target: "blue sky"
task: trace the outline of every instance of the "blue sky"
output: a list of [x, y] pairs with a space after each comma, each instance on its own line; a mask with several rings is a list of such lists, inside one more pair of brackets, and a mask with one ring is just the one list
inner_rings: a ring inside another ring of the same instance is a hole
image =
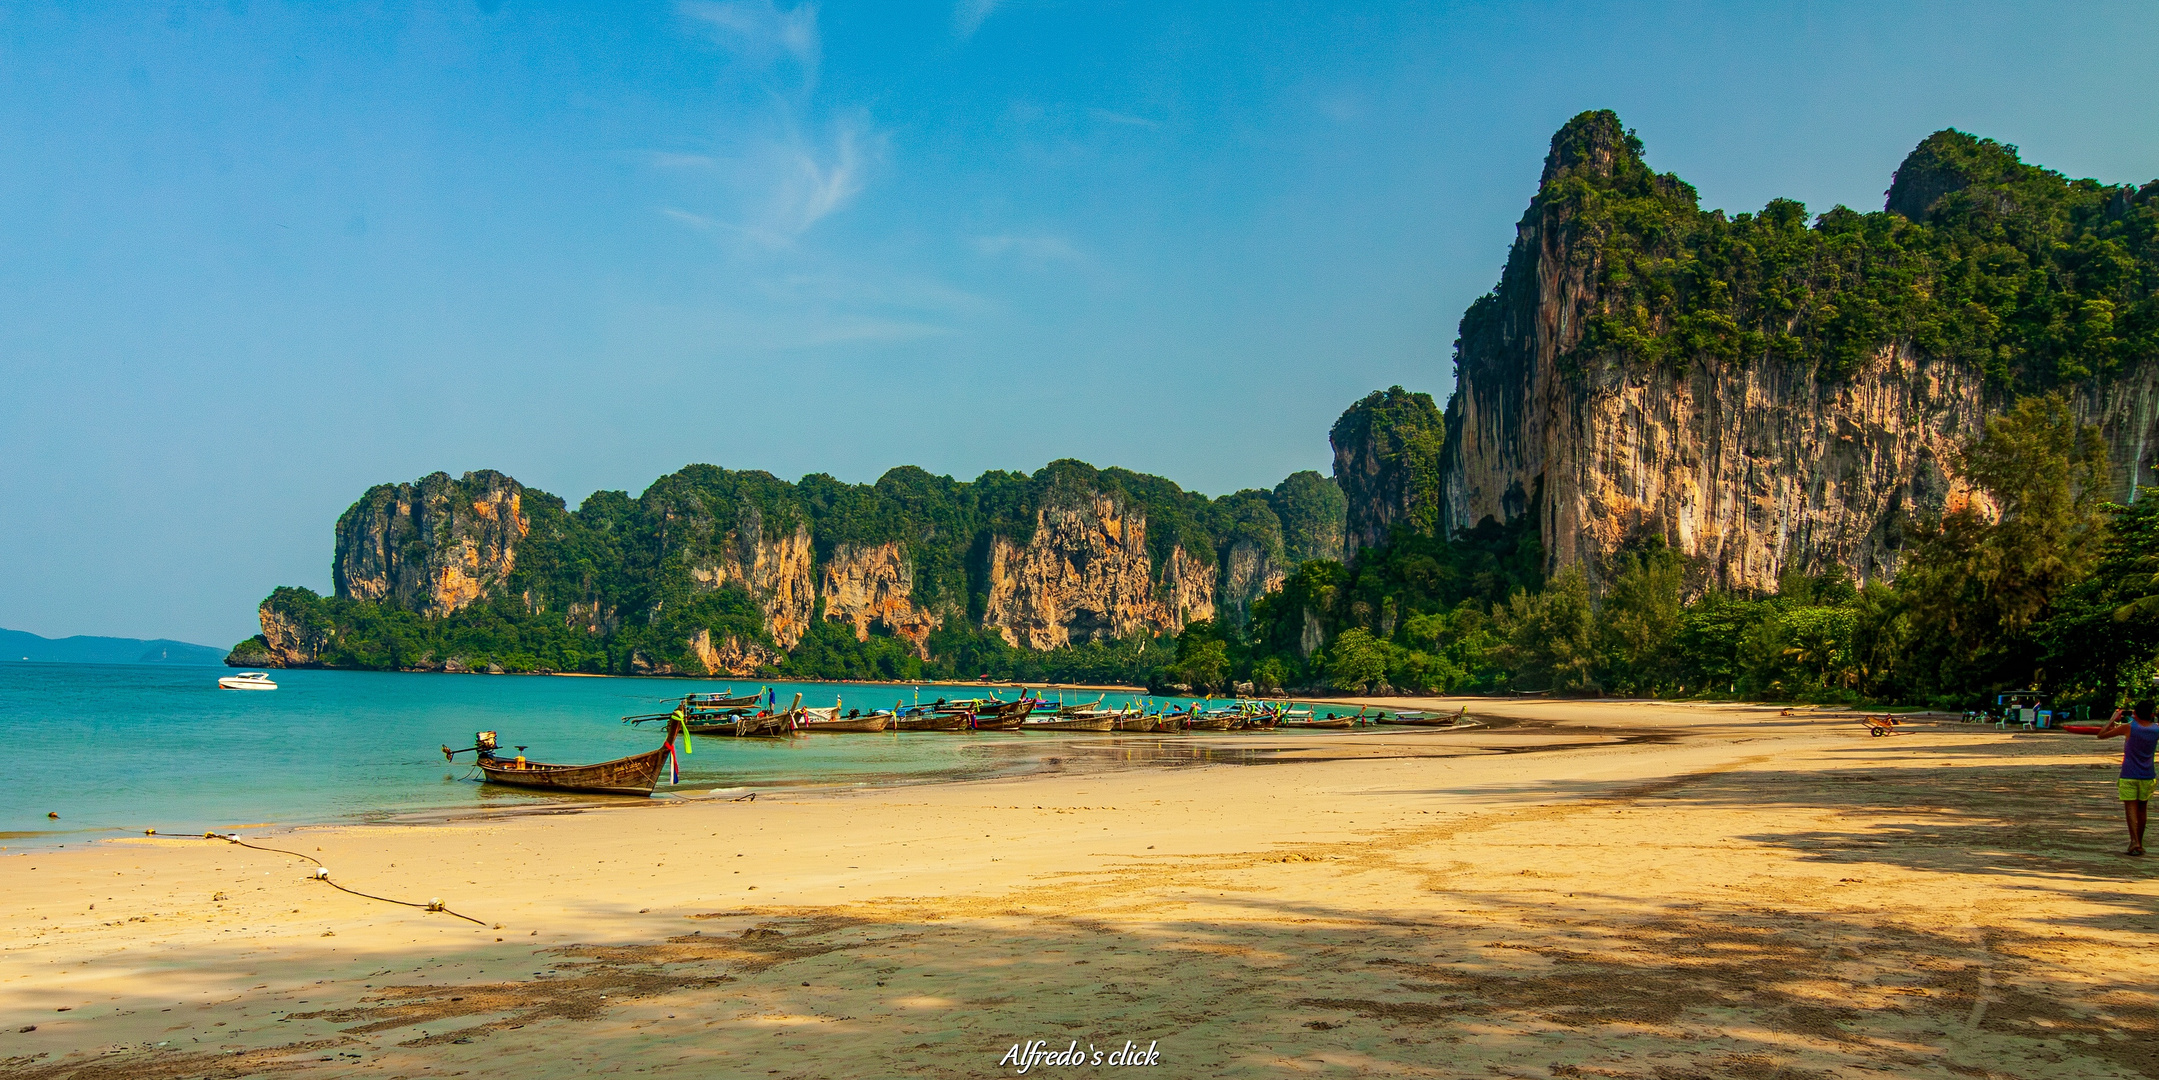
[[1162, 474], [1213, 495], [1328, 466], [1326, 428], [1360, 394], [1395, 383], [1445, 396], [1456, 319], [1495, 279], [1553, 129], [1581, 109], [1612, 108], [1712, 206], [1753, 210], [1773, 196], [1875, 209], [1901, 156], [1929, 132], [1951, 125], [2021, 145], [2028, 161], [2117, 183], [2159, 177], [2159, 16], [2151, 5], [1316, 4], [679, 2], [302, 5], [233, 3], [11, 4], [0, 14], [0, 378], [0, 627], [231, 642], [253, 632], [253, 605], [277, 583], [328, 589], [333, 520], [368, 484], [492, 466], [575, 502], [598, 487], [632, 491], [689, 462], [868, 481], [902, 463], [963, 477], [1070, 456]]

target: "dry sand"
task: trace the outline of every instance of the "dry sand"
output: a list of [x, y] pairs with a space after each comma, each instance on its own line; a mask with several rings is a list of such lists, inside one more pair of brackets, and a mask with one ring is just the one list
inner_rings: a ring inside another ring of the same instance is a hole
[[[849, 793], [809, 792], [586, 812], [244, 833], [310, 861], [199, 839], [135, 839], [0, 858], [0, 1073], [15, 1077], [374, 1076], [989, 1076], [1016, 1042], [1157, 1050], [1146, 1076], [1725, 1077], [2159, 1077], [2152, 864], [2125, 858], [2112, 782], [2120, 743], [1939, 724], [1872, 739], [1851, 719], [1734, 706], [1471, 702], [1488, 729], [1187, 737], [1239, 761]], [[306, 876], [317, 859], [347, 886], [388, 897], [444, 900], [486, 925], [342, 894]], [[1027, 1075], [1117, 1073], [1106, 1067], [1035, 1067]]]

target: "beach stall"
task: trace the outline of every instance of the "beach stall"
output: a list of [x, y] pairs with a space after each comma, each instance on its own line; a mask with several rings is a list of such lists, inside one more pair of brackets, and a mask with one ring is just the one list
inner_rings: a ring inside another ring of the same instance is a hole
[[2006, 727], [2014, 726], [2034, 730], [2045, 729], [2051, 725], [2054, 713], [2046, 707], [2046, 695], [2033, 691], [2021, 691], [1996, 695], [1996, 709], [2000, 717], [1999, 726]]

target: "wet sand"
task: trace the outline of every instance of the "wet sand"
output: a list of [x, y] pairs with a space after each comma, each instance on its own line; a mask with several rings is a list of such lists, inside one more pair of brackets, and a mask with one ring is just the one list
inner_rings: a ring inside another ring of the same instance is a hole
[[[195, 838], [129, 839], [0, 859], [0, 1074], [25, 1077], [364, 1076], [991, 1076], [1014, 1044], [1156, 1049], [1154, 1076], [1811, 1077], [1854, 1076], [2134, 1077], [2159, 1075], [2154, 871], [2126, 857], [2112, 783], [2119, 742], [1921, 722], [1879, 739], [1848, 718], [1758, 708], [1637, 703], [1470, 702], [1489, 727], [1099, 740], [1133, 767], [860, 792], [790, 791], [582, 813], [470, 815], [441, 823], [244, 832], [300, 858]], [[306, 876], [319, 863], [346, 887], [403, 900], [441, 899], [481, 923], [346, 895]]]

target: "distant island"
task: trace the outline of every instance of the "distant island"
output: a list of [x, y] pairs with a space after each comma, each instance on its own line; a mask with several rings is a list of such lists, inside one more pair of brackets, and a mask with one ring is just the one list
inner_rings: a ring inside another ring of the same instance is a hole
[[264, 633], [234, 648], [228, 664], [896, 679], [991, 676], [1233, 693], [1526, 691], [1984, 705], [1996, 691], [2040, 687], [2060, 699], [2098, 704], [2159, 674], [2159, 500], [2145, 498], [2159, 449], [2159, 186], [2076, 180], [2020, 160], [2016, 148], [1952, 129], [1925, 137], [1891, 176], [1883, 209], [1814, 212], [1787, 198], [1746, 214], [1702, 209], [1691, 185], [1647, 166], [1642, 140], [1609, 111], [1590, 111], [1557, 132], [1497, 285], [1464, 312], [1454, 346], [1455, 390], [1442, 411], [1429, 395], [1394, 387], [1354, 402], [1330, 431], [1334, 476], [1299, 472], [1272, 488], [1207, 498], [1162, 478], [1070, 461], [963, 482], [903, 466], [868, 486], [691, 465], [640, 493], [598, 492], [576, 507], [490, 471], [371, 488], [337, 523], [332, 597], [281, 587], [258, 609]]
[[86, 636], [51, 639], [23, 631], [0, 629], [0, 661], [52, 663], [214, 665], [222, 663], [227, 655], [225, 650], [167, 639], [144, 639]]

